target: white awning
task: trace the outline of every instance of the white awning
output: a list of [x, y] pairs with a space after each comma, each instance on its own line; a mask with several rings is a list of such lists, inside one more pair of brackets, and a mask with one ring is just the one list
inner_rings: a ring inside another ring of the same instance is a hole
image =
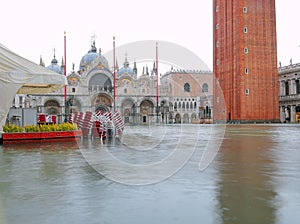
[[65, 76], [54, 72], [49, 70], [44, 67], [30, 61], [18, 55], [11, 51], [1, 44], [0, 45], [0, 133], [2, 133], [2, 127], [5, 123], [6, 117], [9, 110], [12, 104], [14, 98], [16, 94], [35, 94], [48, 93], [60, 89], [66, 85], [67, 85], [67, 80]]

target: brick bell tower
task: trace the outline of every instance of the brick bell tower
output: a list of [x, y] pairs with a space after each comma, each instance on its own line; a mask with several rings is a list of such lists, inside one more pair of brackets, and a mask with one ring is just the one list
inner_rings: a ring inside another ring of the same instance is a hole
[[[214, 0], [213, 3], [214, 56], [214, 86], [219, 85], [222, 91], [218, 91], [218, 88], [214, 88], [214, 122], [224, 119], [228, 122], [253, 123], [256, 122], [279, 122], [278, 76], [277, 65], [276, 15], [275, 8], [275, 0]], [[221, 94], [224, 96], [225, 108], [219, 101]]]

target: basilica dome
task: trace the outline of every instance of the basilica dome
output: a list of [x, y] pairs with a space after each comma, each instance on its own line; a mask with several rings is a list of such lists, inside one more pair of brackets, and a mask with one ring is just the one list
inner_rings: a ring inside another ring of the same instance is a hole
[[130, 67], [129, 66], [129, 61], [128, 63], [127, 58], [126, 56], [125, 61], [123, 64], [123, 67], [120, 68], [117, 73], [117, 76], [122, 76], [124, 74], [132, 75], [136, 72], [133, 71], [135, 70]]
[[51, 65], [47, 66], [47, 70], [48, 69], [57, 73], [62, 74], [62, 70], [60, 65], [58, 65], [58, 62], [54, 54], [54, 57], [51, 62]]
[[105, 57], [101, 54], [101, 50], [99, 48], [99, 52], [97, 52], [97, 49], [94, 42], [91, 47], [91, 48], [88, 52], [88, 53], [83, 56], [80, 62], [80, 70], [86, 70], [89, 65], [90, 67], [93, 62], [97, 63], [97, 65], [100, 64], [104, 67], [108, 69], [109, 69], [109, 66], [107, 61]]

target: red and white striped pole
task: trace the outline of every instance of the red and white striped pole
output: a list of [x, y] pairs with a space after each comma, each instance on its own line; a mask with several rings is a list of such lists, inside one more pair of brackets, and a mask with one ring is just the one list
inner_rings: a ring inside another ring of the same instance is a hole
[[115, 36], [113, 36], [113, 71], [114, 85], [113, 83], [114, 87], [114, 113], [116, 110], [116, 65], [115, 50]]
[[[66, 77], [66, 31], [64, 31], [64, 74]], [[67, 93], [66, 95], [67, 89], [66, 91], [66, 86], [64, 86], [64, 95], [65, 111], [65, 120], [63, 121], [67, 122], [67, 99], [66, 97]]]

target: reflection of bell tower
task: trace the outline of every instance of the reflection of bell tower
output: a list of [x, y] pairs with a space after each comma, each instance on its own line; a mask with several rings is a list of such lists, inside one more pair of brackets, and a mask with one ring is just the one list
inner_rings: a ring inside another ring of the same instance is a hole
[[219, 195], [217, 196], [221, 213], [221, 223], [234, 223], [238, 224], [243, 223], [276, 223], [276, 206], [274, 203], [277, 194], [273, 178], [277, 169], [269, 149], [274, 147], [272, 137], [272, 131], [269, 131], [269, 128], [259, 130], [265, 134], [254, 136], [248, 135], [259, 129], [253, 125], [251, 128], [240, 129], [236, 129], [234, 125], [233, 127], [226, 130], [226, 138], [223, 139], [220, 149], [221, 155], [217, 163], [219, 164], [219, 180], [218, 191]]
[[237, 0], [226, 1], [218, 0], [214, 0], [213, 19], [214, 17], [214, 76], [215, 74], [214, 86], [220, 84], [224, 96], [226, 107], [226, 112], [218, 103], [221, 97], [214, 87], [214, 120], [222, 120], [222, 116], [225, 116], [227, 121], [250, 122], [279, 122], [279, 114], [277, 58], [276, 25], [275, 0], [258, 0], [254, 1], [248, 0], [243, 1]]

